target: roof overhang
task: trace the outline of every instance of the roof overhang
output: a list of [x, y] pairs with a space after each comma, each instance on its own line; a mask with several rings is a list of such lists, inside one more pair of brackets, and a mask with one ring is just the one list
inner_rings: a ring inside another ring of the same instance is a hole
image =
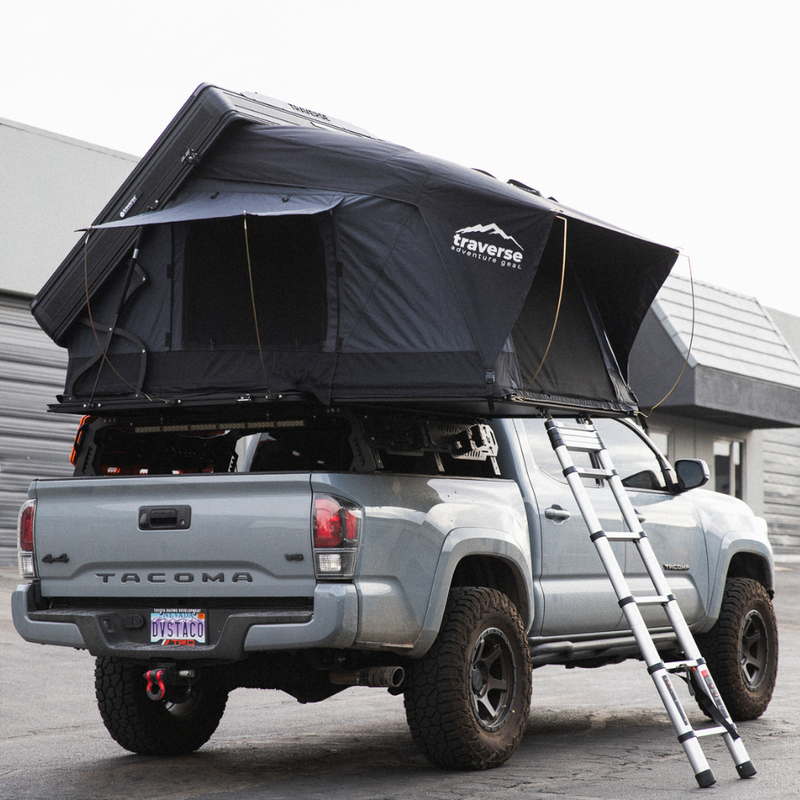
[[[721, 424], [751, 429], [760, 429], [786, 427], [800, 427], [800, 389], [752, 379], [704, 367], [695, 367], [687, 370], [681, 381], [680, 388], [658, 408], [665, 412]], [[640, 398], [641, 406], [646, 409], [649, 404]]]
[[684, 365], [684, 359], [675, 348], [654, 314], [648, 314], [642, 327], [631, 357], [630, 379], [641, 409], [646, 413], [656, 405], [659, 411], [720, 424], [750, 429], [761, 429], [785, 427], [800, 427], [800, 388], [745, 376], [691, 362]]

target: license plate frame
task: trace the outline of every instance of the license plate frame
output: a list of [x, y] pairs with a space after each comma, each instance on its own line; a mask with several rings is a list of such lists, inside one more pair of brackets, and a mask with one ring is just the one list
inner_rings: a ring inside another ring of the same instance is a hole
[[190, 647], [207, 644], [207, 613], [204, 609], [196, 608], [192, 609], [180, 608], [153, 608], [150, 613], [150, 643], [165, 646]]

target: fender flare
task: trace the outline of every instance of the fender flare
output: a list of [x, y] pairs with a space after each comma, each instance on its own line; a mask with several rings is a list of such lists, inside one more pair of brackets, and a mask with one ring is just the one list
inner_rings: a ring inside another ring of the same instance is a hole
[[711, 578], [711, 593], [709, 600], [706, 619], [697, 632], [707, 632], [717, 621], [722, 605], [727, 577], [729, 576], [732, 563], [737, 556], [744, 556], [757, 560], [762, 566], [768, 582], [765, 588], [771, 593], [774, 589], [775, 581], [773, 555], [771, 547], [768, 540], [745, 535], [740, 531], [732, 531], [725, 534], [720, 543], [720, 556], [717, 562], [715, 573]]
[[[441, 549], [434, 577], [432, 590], [420, 635], [408, 655], [412, 657], [420, 657], [428, 651], [438, 634], [455, 571], [460, 561], [467, 556], [485, 556], [504, 561], [509, 565], [516, 579], [523, 607], [519, 609], [527, 632], [533, 621], [533, 593], [531, 556], [529, 547], [521, 547], [518, 537], [503, 531], [480, 528], [457, 528], [449, 532]], [[528, 544], [527, 533], [522, 541]]]

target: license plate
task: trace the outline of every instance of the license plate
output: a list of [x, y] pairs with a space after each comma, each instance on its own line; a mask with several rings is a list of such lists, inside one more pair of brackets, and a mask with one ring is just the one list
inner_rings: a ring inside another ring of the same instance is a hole
[[150, 642], [168, 646], [193, 646], [206, 643], [206, 630], [207, 616], [205, 612], [199, 609], [164, 609], [153, 609], [150, 615]]

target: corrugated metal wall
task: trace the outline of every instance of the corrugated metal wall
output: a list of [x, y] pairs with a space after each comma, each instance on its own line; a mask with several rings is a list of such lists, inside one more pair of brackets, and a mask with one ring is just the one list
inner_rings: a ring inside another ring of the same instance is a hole
[[764, 488], [765, 517], [768, 523], [770, 539], [776, 554], [800, 555], [800, 429], [765, 430], [763, 437]]
[[16, 524], [19, 507], [26, 500], [29, 483], [35, 477], [55, 477], [72, 474], [69, 457], [78, 419], [72, 416], [49, 413], [47, 407], [63, 389], [66, 364], [66, 351], [58, 347], [41, 331], [29, 312], [28, 298], [0, 293], [0, 564], [16, 563]]

